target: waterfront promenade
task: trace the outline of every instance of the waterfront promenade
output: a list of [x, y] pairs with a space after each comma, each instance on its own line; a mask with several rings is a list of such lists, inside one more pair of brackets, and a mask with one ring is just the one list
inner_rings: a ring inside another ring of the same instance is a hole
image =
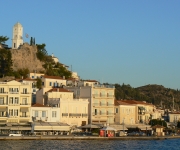
[[0, 140], [161, 140], [172, 139], [176, 139], [180, 138], [180, 136], [133, 136], [117, 137], [106, 137], [90, 136], [20, 136], [16, 137], [4, 136], [0, 136]]

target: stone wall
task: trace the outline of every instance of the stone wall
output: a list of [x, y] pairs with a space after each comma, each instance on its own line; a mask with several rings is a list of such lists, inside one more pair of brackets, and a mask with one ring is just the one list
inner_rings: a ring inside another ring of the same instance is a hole
[[13, 66], [13, 70], [23, 69], [24, 68], [28, 68], [30, 72], [34, 72], [36, 70], [38, 72], [44, 71], [44, 70], [43, 66], [42, 68], [43, 62], [39, 61], [36, 56], [37, 49], [36, 46], [31, 46], [27, 43], [25, 43], [18, 49], [12, 49], [10, 50], [12, 55]]

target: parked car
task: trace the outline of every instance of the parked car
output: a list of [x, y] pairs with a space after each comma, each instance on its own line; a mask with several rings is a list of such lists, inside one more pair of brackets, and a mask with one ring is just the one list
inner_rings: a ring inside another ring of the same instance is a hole
[[23, 136], [23, 134], [15, 133], [10, 133], [9, 136]]

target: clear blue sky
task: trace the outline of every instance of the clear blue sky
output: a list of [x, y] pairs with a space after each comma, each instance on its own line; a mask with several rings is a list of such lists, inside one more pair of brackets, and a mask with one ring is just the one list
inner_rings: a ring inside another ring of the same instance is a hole
[[[180, 0], [27, 0], [5, 0], [1, 1], [0, 16], [1, 20], [0, 27], [0, 35], [11, 37], [7, 44], [11, 47], [12, 29], [13, 25], [18, 21], [23, 25], [24, 33], [28, 33], [30, 37], [35, 37], [37, 44], [45, 43], [48, 54], [53, 54], [63, 63], [70, 66], [72, 65], [72, 70], [78, 73], [82, 79], [95, 79], [101, 82], [117, 83], [121, 83], [129, 84], [133, 87], [138, 87], [147, 84], [157, 84], [162, 85], [168, 88], [180, 89], [180, 7]], [[24, 37], [24, 41], [28, 42], [31, 40]]]

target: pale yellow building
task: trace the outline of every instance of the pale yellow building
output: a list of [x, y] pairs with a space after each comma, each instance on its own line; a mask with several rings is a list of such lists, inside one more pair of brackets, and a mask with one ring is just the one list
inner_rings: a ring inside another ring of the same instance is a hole
[[71, 126], [77, 126], [86, 125], [88, 122], [88, 99], [74, 99], [73, 96], [73, 92], [70, 92], [69, 90], [61, 88], [53, 88], [45, 93], [44, 100], [45, 98], [44, 105], [46, 105], [56, 107], [60, 107], [60, 115], [59, 113], [60, 118], [60, 122], [69, 124]]
[[44, 88], [48, 88], [59, 87], [66, 86], [66, 79], [62, 77], [56, 76], [51, 76], [43, 75], [45, 76], [41, 76], [42, 83], [42, 87]]
[[135, 111], [136, 116], [135, 118], [135, 122], [136, 124], [140, 123], [147, 124], [149, 123], [150, 119], [152, 119], [153, 111], [154, 113], [155, 106], [151, 104], [144, 101], [128, 100], [123, 100], [121, 101], [135, 106], [136, 106]]
[[110, 85], [105, 85], [99, 84], [99, 82], [95, 80], [83, 80], [85, 81], [80, 81], [73, 87], [66, 87], [64, 88], [68, 89], [73, 92], [75, 98], [83, 98], [88, 99], [89, 103], [88, 110], [89, 119], [88, 122], [92, 124], [110, 124], [114, 123], [114, 116], [115, 118], [114, 109], [114, 90], [115, 90], [114, 86]]
[[14, 80], [7, 82], [0, 82], [0, 123], [5, 123], [3, 124], [10, 123], [26, 123], [30, 122], [30, 117], [31, 97], [32, 93], [31, 92], [31, 85], [30, 85], [26, 83], [21, 83]]
[[122, 124], [131, 125], [135, 124], [136, 116], [136, 106], [134, 105], [123, 102], [120, 100], [116, 101], [118, 100], [115, 100], [115, 124]]

